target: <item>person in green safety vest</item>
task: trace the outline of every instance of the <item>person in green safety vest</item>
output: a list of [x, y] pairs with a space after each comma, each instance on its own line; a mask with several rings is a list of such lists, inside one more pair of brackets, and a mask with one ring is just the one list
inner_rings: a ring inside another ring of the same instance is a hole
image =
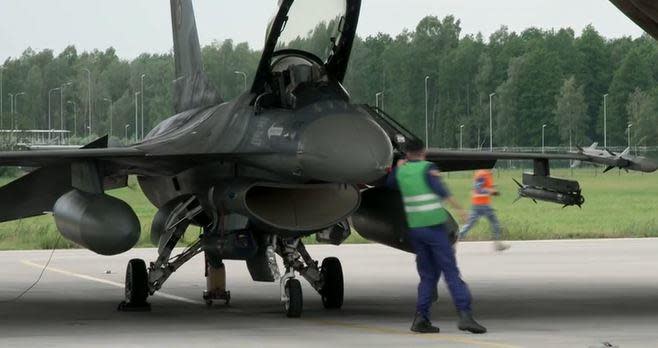
[[443, 275], [459, 315], [458, 329], [474, 333], [485, 333], [487, 329], [475, 321], [472, 315], [470, 291], [462, 279], [456, 261], [455, 252], [445, 225], [448, 219], [448, 212], [443, 206], [444, 202], [452, 207], [463, 221], [467, 219], [467, 213], [453, 198], [441, 180], [438, 168], [433, 163], [425, 161], [425, 147], [422, 142], [412, 141], [405, 145], [406, 160], [400, 161], [387, 178], [387, 186], [400, 190], [407, 220], [409, 240], [416, 254], [417, 271], [420, 277], [415, 318], [410, 331], [421, 333], [439, 333], [439, 328], [431, 324], [430, 317], [430, 308], [440, 276]]

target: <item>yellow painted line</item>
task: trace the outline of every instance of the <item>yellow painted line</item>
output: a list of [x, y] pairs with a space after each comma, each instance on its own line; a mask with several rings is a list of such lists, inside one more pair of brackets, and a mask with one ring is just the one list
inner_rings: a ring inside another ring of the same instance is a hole
[[[124, 284], [109, 280], [95, 277], [83, 274], [81, 274], [61, 269], [50, 266], [46, 268], [49, 271], [65, 275], [112, 286], [122, 288], [124, 288]], [[158, 291], [153, 295], [177, 301], [192, 304], [204, 304], [204, 302], [170, 294], [164, 292]], [[21, 263], [25, 265], [41, 269], [43, 269], [44, 265], [35, 263], [27, 260], [22, 260]]]
[[383, 327], [338, 321], [309, 319], [308, 321], [314, 322], [318, 324], [361, 330], [374, 333], [380, 333], [405, 336], [411, 336], [424, 339], [447, 342], [464, 344], [472, 346], [498, 348], [519, 348], [518, 346], [502, 343], [481, 340], [439, 333], [440, 334], [418, 334], [405, 330]]

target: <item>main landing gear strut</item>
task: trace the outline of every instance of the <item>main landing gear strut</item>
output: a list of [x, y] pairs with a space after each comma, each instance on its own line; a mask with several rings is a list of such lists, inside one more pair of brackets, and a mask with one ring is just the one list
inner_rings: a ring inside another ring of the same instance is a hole
[[[207, 290], [203, 293], [204, 302], [209, 306], [216, 300], [224, 301], [227, 305], [231, 298], [230, 292], [226, 290], [226, 277], [224, 265], [217, 250], [221, 250], [226, 240], [218, 216], [206, 212], [217, 211], [214, 207], [205, 207], [195, 196], [171, 206], [159, 241], [158, 258], [147, 267], [145, 261], [138, 259], [130, 260], [126, 271], [125, 290], [125, 299], [119, 306], [120, 311], [150, 311], [150, 305], [147, 301], [148, 295], [153, 295], [176, 270], [199, 253], [204, 252], [206, 263]], [[325, 258], [321, 264], [312, 259], [301, 240], [297, 238], [282, 238], [272, 235], [267, 243], [267, 265], [275, 281], [279, 279], [281, 299], [286, 317], [299, 318], [303, 310], [303, 294], [301, 284], [295, 275], [300, 274], [321, 295], [323, 306], [328, 309], [342, 308], [344, 295], [343, 274], [340, 261], [333, 257]], [[203, 226], [203, 232], [197, 241], [190, 245], [177, 255], [171, 256], [174, 249], [183, 236], [187, 228], [193, 222]], [[282, 256], [285, 273], [280, 277], [275, 254]]]
[[[210, 252], [217, 244], [222, 242], [219, 225], [219, 218], [215, 215], [208, 216], [207, 211], [216, 211], [212, 209], [205, 209], [199, 200], [194, 197], [190, 198], [177, 204], [171, 211], [165, 223], [164, 232], [160, 239], [157, 261], [151, 263], [147, 270], [145, 262], [140, 259], [133, 259], [129, 261], [126, 272], [125, 287], [125, 300], [121, 302], [118, 309], [122, 311], [144, 311], [150, 310], [150, 305], [147, 301], [148, 295], [153, 295], [176, 270], [199, 253], [206, 251], [206, 265], [207, 289], [202, 295], [207, 305], [212, 305], [214, 300], [221, 300], [228, 304], [230, 300], [230, 292], [226, 291], [224, 263], [215, 253]], [[208, 220], [210, 221], [204, 224], [204, 231], [197, 241], [187, 247], [179, 254], [172, 257], [171, 254], [192, 221], [198, 222]]]

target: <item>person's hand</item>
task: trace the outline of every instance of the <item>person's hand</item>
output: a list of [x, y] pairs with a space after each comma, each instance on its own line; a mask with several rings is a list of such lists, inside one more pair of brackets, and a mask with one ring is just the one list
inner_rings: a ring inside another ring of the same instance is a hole
[[401, 159], [397, 161], [396, 166], [399, 167], [405, 164], [406, 162], [407, 164], [407, 160], [405, 159]]

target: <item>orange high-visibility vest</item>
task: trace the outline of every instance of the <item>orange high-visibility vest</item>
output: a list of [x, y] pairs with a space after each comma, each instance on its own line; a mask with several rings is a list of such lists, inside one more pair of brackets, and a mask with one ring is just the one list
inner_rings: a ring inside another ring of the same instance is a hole
[[479, 170], [475, 172], [473, 189], [472, 190], [472, 205], [491, 205], [491, 194], [494, 190], [493, 177], [491, 171], [487, 170]]

